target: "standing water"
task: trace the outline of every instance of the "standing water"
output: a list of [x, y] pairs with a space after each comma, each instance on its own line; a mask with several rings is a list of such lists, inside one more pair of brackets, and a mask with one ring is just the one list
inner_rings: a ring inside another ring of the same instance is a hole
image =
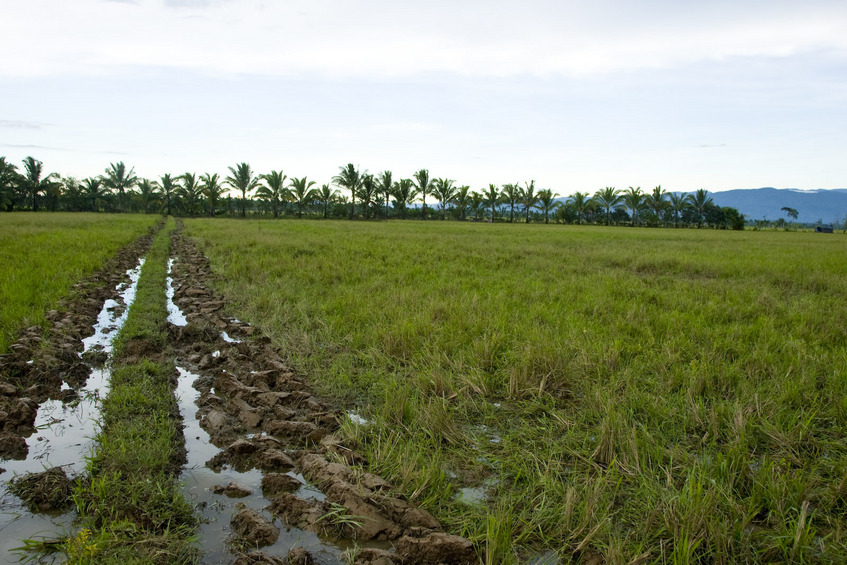
[[[26, 460], [2, 462], [0, 497], [0, 563], [19, 563], [24, 556], [13, 551], [22, 546], [24, 539], [47, 540], [60, 538], [68, 533], [75, 516], [74, 512], [31, 513], [21, 501], [7, 490], [6, 483], [15, 477], [59, 466], [63, 468], [68, 476], [79, 475], [84, 469], [86, 456], [90, 453], [92, 442], [100, 416], [100, 401], [108, 391], [110, 372], [107, 364], [94, 366], [84, 386], [74, 390], [75, 394], [66, 396], [69, 400], [48, 400], [39, 406], [35, 422], [35, 432], [27, 438], [28, 454]], [[126, 271], [130, 280], [117, 286], [118, 300], [106, 299], [98, 316], [93, 335], [83, 340], [82, 358], [110, 358], [112, 350], [112, 340], [127, 319], [129, 308], [135, 298], [138, 280], [144, 261], [143, 257], [136, 268]], [[63, 390], [70, 389], [65, 383]]]
[[[199, 531], [199, 544], [202, 549], [204, 563], [229, 563], [235, 558], [227, 549], [227, 539], [230, 535], [230, 518], [236, 511], [236, 504], [241, 503], [265, 516], [269, 521], [274, 518], [264, 509], [272, 503], [262, 495], [261, 484], [263, 473], [255, 468], [241, 473], [227, 465], [218, 473], [206, 466], [206, 462], [221, 451], [211, 443], [208, 433], [200, 425], [196, 415], [197, 410], [196, 401], [200, 394], [191, 384], [200, 376], [178, 366], [179, 377], [178, 394], [180, 411], [184, 419], [184, 430], [188, 461], [180, 477], [185, 496], [194, 505], [201, 520]], [[292, 548], [304, 547], [319, 564], [334, 564], [343, 563], [342, 554], [344, 548], [327, 543], [315, 534], [295, 528], [288, 528], [274, 519], [281, 532], [276, 542], [272, 545], [260, 548], [267, 554], [284, 558]], [[287, 473], [304, 484], [295, 494], [303, 498], [323, 499], [324, 495], [314, 486], [308, 483], [299, 473]], [[223, 486], [234, 483], [252, 492], [243, 498], [231, 498], [213, 492], [214, 486]]]

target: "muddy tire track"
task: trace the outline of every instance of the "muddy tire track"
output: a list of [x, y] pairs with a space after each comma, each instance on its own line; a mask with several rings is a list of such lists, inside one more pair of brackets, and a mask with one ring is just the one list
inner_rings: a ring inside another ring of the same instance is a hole
[[[187, 326], [170, 326], [170, 340], [175, 350], [178, 364], [199, 375], [193, 387], [200, 392], [197, 403], [199, 423], [221, 451], [206, 463], [212, 470], [227, 466], [240, 470], [258, 469], [263, 472], [262, 489], [265, 498], [271, 501], [268, 511], [288, 527], [338, 539], [360, 542], [375, 540], [390, 542], [390, 549], [365, 548], [360, 550], [354, 560], [359, 565], [464, 564], [479, 562], [473, 546], [468, 540], [445, 532], [434, 516], [399, 496], [385, 480], [364, 470], [362, 456], [346, 445], [335, 435], [344, 412], [313, 393], [305, 378], [286, 365], [278, 350], [257, 329], [226, 315], [226, 301], [212, 289], [210, 264], [204, 255], [178, 230], [172, 240], [174, 300], [185, 316]], [[231, 526], [244, 547], [266, 545], [275, 540], [279, 530], [261, 515], [246, 508], [233, 515]], [[285, 561], [257, 550], [239, 552], [235, 563], [313, 563], [312, 557], [300, 547]], [[299, 498], [294, 492], [302, 485], [290, 475], [294, 472], [306, 478], [325, 494], [325, 500]], [[237, 485], [220, 486], [220, 495], [234, 495], [226, 489], [237, 489]]]
[[28, 450], [25, 438], [34, 431], [34, 424], [40, 404], [47, 400], [71, 400], [76, 393], [72, 390], [63, 389], [63, 382], [76, 389], [88, 379], [92, 366], [103, 360], [98, 358], [84, 359], [80, 357], [83, 347], [83, 339], [93, 334], [98, 315], [107, 299], [115, 299], [119, 297], [118, 285], [128, 281], [127, 271], [133, 268], [146, 253], [155, 235], [164, 224], [160, 221], [145, 235], [119, 250], [99, 271], [74, 285], [69, 296], [61, 300], [46, 316], [50, 324], [47, 331], [38, 326], [27, 328], [6, 354], [0, 355], [0, 459], [26, 459]]

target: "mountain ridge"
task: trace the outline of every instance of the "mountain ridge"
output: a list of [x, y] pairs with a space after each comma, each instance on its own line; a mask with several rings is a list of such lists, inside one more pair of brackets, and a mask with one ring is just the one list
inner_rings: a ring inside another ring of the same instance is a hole
[[749, 220], [767, 219], [772, 221], [788, 217], [780, 208], [789, 207], [798, 211], [798, 217], [795, 221], [809, 224], [818, 223], [829, 225], [843, 222], [847, 212], [847, 188], [829, 189], [808, 189], [763, 187], [750, 189], [736, 189], [719, 192], [708, 192], [715, 204], [723, 207], [728, 206], [738, 209]]

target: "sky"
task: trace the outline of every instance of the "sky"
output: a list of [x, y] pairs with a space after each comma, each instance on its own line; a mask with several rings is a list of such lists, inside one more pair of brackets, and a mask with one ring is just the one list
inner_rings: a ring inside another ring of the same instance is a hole
[[328, 0], [0, 0], [0, 155], [17, 164], [29, 154], [44, 162], [44, 170], [82, 178], [101, 174], [111, 163], [123, 161], [141, 177], [212, 172], [226, 176], [237, 163], [248, 162], [257, 174], [281, 169], [286, 175], [327, 183], [348, 162], [374, 173], [390, 169], [396, 178], [410, 178], [419, 168], [475, 189], [530, 180], [563, 196], [610, 186], [679, 191], [772, 187], [811, 189], [847, 188], [847, 1], [711, 0], [476, 1]]

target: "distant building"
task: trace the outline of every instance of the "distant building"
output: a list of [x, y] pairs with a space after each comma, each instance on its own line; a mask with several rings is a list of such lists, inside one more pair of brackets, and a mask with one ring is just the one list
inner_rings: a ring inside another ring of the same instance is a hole
[[814, 230], [818, 233], [833, 233], [833, 227], [823, 226], [819, 226]]

